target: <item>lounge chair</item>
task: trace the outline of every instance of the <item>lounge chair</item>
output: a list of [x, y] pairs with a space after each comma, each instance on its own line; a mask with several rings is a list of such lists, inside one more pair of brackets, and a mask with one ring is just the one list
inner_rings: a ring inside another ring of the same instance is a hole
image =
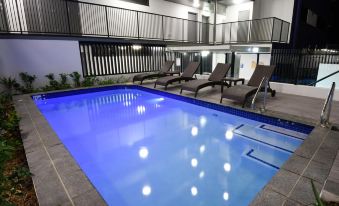
[[156, 88], [156, 85], [160, 85], [165, 86], [165, 90], [167, 90], [167, 86], [172, 83], [176, 82], [187, 81], [195, 79], [196, 78], [193, 78], [194, 73], [195, 73], [200, 65], [200, 63], [198, 62], [190, 62], [188, 66], [185, 69], [181, 76], [170, 76], [162, 77], [157, 79], [154, 85], [154, 88]]
[[[247, 85], [237, 85], [224, 90], [221, 96], [220, 103], [222, 103], [223, 98], [225, 98], [233, 100], [242, 103], [242, 107], [244, 107], [246, 102], [249, 97], [255, 94], [259, 87], [261, 82], [264, 77], [269, 80], [274, 72], [275, 66], [271, 66], [257, 65], [257, 66]], [[270, 92], [272, 97], [274, 97], [276, 92], [269, 87], [268, 88], [268, 92]], [[261, 87], [261, 91], [265, 90]]]
[[149, 79], [163, 77], [171, 73], [168, 73], [174, 63], [174, 61], [166, 61], [162, 66], [159, 72], [155, 72], [139, 74], [134, 76], [133, 79], [133, 84], [136, 81], [140, 81], [140, 84], [142, 84], [145, 79]]
[[224, 84], [225, 85], [228, 87], [230, 86], [225, 82], [222, 81], [225, 76], [229, 70], [231, 66], [230, 64], [226, 64], [218, 63], [208, 79], [202, 79], [190, 81], [182, 85], [180, 93], [181, 94], [183, 90], [192, 91], [190, 92], [195, 92], [195, 97], [196, 97], [199, 90], [205, 87], [211, 86], [213, 87], [216, 85], [222, 85], [221, 89], [223, 89]]

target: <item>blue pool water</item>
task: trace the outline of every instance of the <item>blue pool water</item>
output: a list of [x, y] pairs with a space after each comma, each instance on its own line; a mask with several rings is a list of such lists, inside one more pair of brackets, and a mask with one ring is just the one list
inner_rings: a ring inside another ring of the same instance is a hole
[[222, 112], [138, 89], [115, 89], [106, 91], [95, 92], [40, 100], [35, 98], [36, 104], [73, 157], [98, 191], [109, 205], [130, 206], [143, 206], [156, 205], [161, 206], [214, 205], [248, 205], [256, 195], [260, 191], [307, 136], [307, 134], [286, 129]]

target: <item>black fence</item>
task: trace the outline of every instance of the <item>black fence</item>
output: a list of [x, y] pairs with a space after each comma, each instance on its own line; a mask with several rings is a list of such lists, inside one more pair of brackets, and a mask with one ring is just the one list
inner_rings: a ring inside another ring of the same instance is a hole
[[316, 81], [320, 64], [339, 64], [339, 50], [335, 50], [323, 49], [319, 50], [315, 49], [273, 49], [271, 55], [271, 65], [276, 65], [276, 69], [272, 77], [272, 81], [286, 83], [298, 84], [303, 85], [308, 85]]
[[11, 34], [59, 35], [64, 36], [83, 36], [136, 39], [184, 42], [200, 44], [211, 44], [215, 42], [218, 44], [235, 43], [278, 42], [284, 43], [288, 41], [290, 23], [276, 18], [270, 18], [246, 21], [216, 24], [216, 35], [214, 40], [214, 26], [213, 24], [156, 14], [102, 5], [70, 0], [0, 0], [0, 33]]
[[216, 34], [216, 44], [237, 43], [265, 42], [288, 43], [289, 39], [289, 33], [290, 23], [277, 18], [267, 18], [259, 19], [244, 21], [233, 22], [218, 24], [216, 27], [217, 36]]
[[102, 76], [107, 75], [126, 74], [144, 72], [158, 71], [161, 66], [165, 60], [165, 47], [161, 46], [140, 45], [122, 44], [94, 43], [80, 42], [80, 49], [83, 73], [83, 76]]

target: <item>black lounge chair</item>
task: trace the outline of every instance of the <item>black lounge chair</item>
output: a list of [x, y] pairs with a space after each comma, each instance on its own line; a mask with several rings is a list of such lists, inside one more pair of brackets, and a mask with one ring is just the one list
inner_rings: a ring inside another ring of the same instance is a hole
[[139, 74], [134, 76], [133, 79], [133, 84], [136, 81], [140, 81], [140, 84], [142, 84], [145, 79], [149, 79], [163, 77], [171, 73], [168, 73], [174, 63], [174, 61], [166, 61], [162, 66], [159, 72], [155, 72]]
[[[244, 107], [246, 102], [249, 97], [255, 94], [258, 89], [263, 78], [270, 80], [275, 68], [275, 66], [271, 66], [257, 65], [257, 66], [247, 85], [237, 85], [224, 90], [221, 96], [220, 103], [222, 103], [223, 98], [225, 98], [233, 100], [242, 103], [242, 107]], [[272, 97], [274, 97], [276, 92], [269, 87], [268, 88], [267, 92], [270, 92]], [[262, 86], [261, 91], [265, 90]]]
[[167, 90], [167, 86], [172, 83], [177, 82], [181, 83], [181, 81], [187, 81], [195, 79], [196, 78], [193, 78], [194, 73], [195, 73], [200, 65], [200, 63], [198, 62], [190, 62], [189, 64], [184, 71], [181, 76], [168, 76], [157, 79], [154, 85], [154, 88], [156, 88], [156, 85], [160, 85], [165, 86], [165, 90]]
[[208, 79], [204, 79], [194, 80], [186, 83], [182, 85], [180, 93], [181, 94], [183, 90], [192, 91], [190, 92], [195, 92], [195, 97], [196, 97], [199, 90], [205, 87], [211, 86], [213, 87], [216, 85], [221, 85], [221, 92], [223, 91], [223, 87], [224, 85], [228, 87], [230, 86], [225, 82], [223, 82], [223, 79], [229, 70], [231, 66], [230, 64], [226, 64], [218, 63], [216, 67], [213, 71]]

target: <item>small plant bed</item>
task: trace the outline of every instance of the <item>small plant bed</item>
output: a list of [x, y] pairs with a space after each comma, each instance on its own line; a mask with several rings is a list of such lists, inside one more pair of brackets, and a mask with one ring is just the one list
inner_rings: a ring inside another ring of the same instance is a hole
[[31, 75], [25, 72], [19, 73], [20, 81], [19, 79], [20, 84], [15, 78], [9, 77], [0, 77], [0, 85], [5, 89], [8, 94], [22, 94], [42, 92], [70, 89], [70, 88], [89, 87], [100, 85], [108, 85], [125, 83], [130, 80], [123, 75], [111, 77], [98, 77], [94, 76], [88, 77], [84, 77], [79, 73], [75, 71], [69, 74], [63, 73], [56, 75], [52, 73], [45, 75], [45, 77], [48, 81], [47, 85], [37, 88], [36, 89], [33, 85], [37, 78], [35, 75]]
[[2, 93], [0, 95], [0, 206], [11, 206], [13, 205], [24, 206], [38, 205], [38, 203], [32, 180], [32, 175], [29, 170], [20, 133], [19, 124], [19, 119], [14, 108], [11, 95]]

